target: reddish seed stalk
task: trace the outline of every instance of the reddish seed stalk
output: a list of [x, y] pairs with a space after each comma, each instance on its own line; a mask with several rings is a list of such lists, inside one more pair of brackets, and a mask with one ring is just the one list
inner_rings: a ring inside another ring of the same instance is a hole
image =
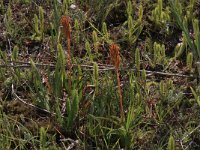
[[118, 85], [118, 90], [120, 98], [120, 111], [121, 121], [123, 124], [124, 120], [124, 115], [123, 104], [122, 91], [120, 85], [119, 69], [120, 61], [119, 47], [115, 44], [114, 43], [110, 45], [110, 53], [112, 62], [115, 67], [117, 77]]
[[70, 42], [71, 31], [70, 24], [70, 17], [66, 16], [62, 16], [61, 19], [61, 23], [63, 27], [64, 32], [66, 36], [67, 42], [67, 53], [68, 65], [70, 72], [72, 68], [71, 57]]
[[118, 67], [117, 69], [116, 67], [116, 72], [118, 84], [118, 90], [120, 98], [120, 110], [121, 122], [125, 121], [124, 120], [124, 114], [123, 105], [122, 92], [120, 84], [119, 71]]
[[70, 21], [70, 17], [66, 16], [62, 16], [61, 19], [61, 23], [63, 27], [63, 30], [66, 36], [67, 42], [67, 64], [69, 68], [69, 76], [70, 78], [68, 83], [69, 87], [70, 90], [71, 88], [71, 84], [72, 86], [71, 79], [72, 66], [71, 59], [71, 55], [70, 44], [71, 32]]
[[71, 58], [70, 53], [71, 52], [70, 49], [70, 38], [67, 39], [68, 49], [68, 56], [67, 54], [68, 62], [69, 70], [73, 69], [72, 68]]

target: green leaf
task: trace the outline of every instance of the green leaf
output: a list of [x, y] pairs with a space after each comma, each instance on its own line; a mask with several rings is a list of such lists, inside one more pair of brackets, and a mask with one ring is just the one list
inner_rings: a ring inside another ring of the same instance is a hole
[[173, 136], [171, 134], [168, 142], [168, 150], [175, 150], [175, 141]]

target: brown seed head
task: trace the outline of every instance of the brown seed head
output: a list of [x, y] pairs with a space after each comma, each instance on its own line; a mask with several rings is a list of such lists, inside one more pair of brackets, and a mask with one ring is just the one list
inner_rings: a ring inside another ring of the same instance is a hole
[[66, 16], [62, 16], [61, 18], [61, 22], [60, 20], [62, 26], [63, 26], [64, 31], [66, 35], [66, 38], [70, 38], [71, 29], [70, 24], [71, 20], [70, 22], [70, 17]]
[[118, 69], [120, 64], [120, 55], [119, 51], [120, 49], [118, 45], [114, 43], [111, 44], [109, 50], [110, 48], [110, 54], [111, 60], [114, 66]]

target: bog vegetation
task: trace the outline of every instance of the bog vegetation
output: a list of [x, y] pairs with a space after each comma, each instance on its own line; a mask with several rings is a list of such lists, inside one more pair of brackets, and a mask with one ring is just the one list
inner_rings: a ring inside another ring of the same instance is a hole
[[200, 0], [159, 0], [155, 1], [149, 0], [132, 1], [128, 0], [34, 0], [0, 0], [0, 149], [80, 149], [153, 149], [166, 149], [170, 150], [181, 149], [200, 149], [200, 33], [199, 29], [200, 13]]

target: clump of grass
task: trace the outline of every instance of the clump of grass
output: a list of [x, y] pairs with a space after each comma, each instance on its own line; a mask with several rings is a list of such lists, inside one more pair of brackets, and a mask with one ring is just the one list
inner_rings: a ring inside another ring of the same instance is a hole
[[156, 64], [160, 64], [165, 65], [166, 63], [165, 47], [165, 45], [157, 43], [158, 42], [154, 42], [153, 46], [154, 52], [154, 67]]
[[43, 85], [39, 70], [37, 68], [34, 62], [31, 59], [31, 63], [32, 71], [31, 69], [32, 76], [32, 80], [34, 87], [35, 92], [36, 90], [37, 99], [35, 101], [36, 105], [40, 106], [42, 108], [46, 108], [44, 109], [50, 110], [49, 100], [49, 96], [47, 95], [47, 91], [45, 89], [44, 85]]
[[68, 117], [65, 118], [65, 122], [67, 122], [63, 124], [67, 126], [65, 128], [69, 131], [71, 131], [73, 128], [73, 124], [78, 114], [79, 110], [79, 102], [80, 102], [79, 98], [79, 94], [77, 90], [75, 89], [72, 91], [71, 100], [69, 98], [67, 101], [67, 109]]
[[182, 10], [183, 10], [181, 3], [177, 0], [178, 1], [174, 2], [170, 0], [170, 3], [171, 11], [175, 19], [175, 20], [180, 28], [183, 32], [187, 43], [189, 46], [191, 50], [194, 54], [195, 55], [195, 59], [198, 60], [200, 56], [200, 54], [197, 49], [196, 49], [190, 36], [190, 33], [188, 27], [187, 17], [184, 17]]
[[130, 45], [133, 45], [137, 40], [143, 29], [144, 25], [142, 24], [143, 14], [143, 10], [142, 3], [139, 7], [138, 12], [138, 18], [137, 20], [133, 20], [133, 15], [132, 2], [130, 1], [128, 1], [127, 8], [127, 13], [128, 17], [127, 22], [128, 27], [127, 32], [128, 37], [127, 39]]
[[170, 12], [169, 7], [163, 8], [163, 0], [158, 0], [156, 4], [156, 6], [154, 10], [152, 10], [152, 16], [150, 17], [153, 22], [154, 22], [156, 26], [162, 28], [166, 31], [167, 31], [168, 34], [169, 30], [169, 25], [168, 25], [170, 21]]
[[39, 18], [38, 15], [34, 14], [34, 20], [33, 18], [34, 22], [34, 26], [33, 24], [35, 32], [32, 36], [32, 39], [35, 40], [39, 41], [43, 40], [44, 36], [44, 11], [42, 7], [40, 5], [39, 10]]

